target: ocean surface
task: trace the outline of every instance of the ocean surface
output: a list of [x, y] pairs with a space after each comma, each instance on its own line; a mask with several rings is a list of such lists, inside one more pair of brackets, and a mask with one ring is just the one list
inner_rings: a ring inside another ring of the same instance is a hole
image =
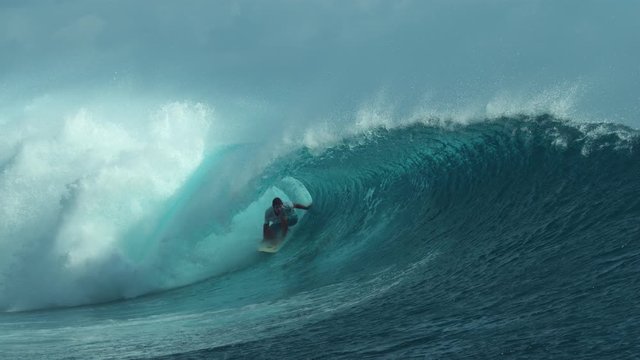
[[[8, 1], [0, 3], [0, 147], [0, 359], [640, 359], [640, 82], [637, 15], [640, 7], [636, 2], [570, 1], [343, 1], [191, 2]], [[275, 196], [307, 206], [277, 254], [258, 253], [264, 214]]]

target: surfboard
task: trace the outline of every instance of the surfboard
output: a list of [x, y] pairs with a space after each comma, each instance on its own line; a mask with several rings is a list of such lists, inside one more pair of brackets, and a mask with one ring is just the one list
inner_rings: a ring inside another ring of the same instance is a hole
[[283, 246], [286, 241], [286, 237], [285, 239], [282, 239], [275, 242], [267, 241], [261, 241], [260, 245], [257, 250], [260, 252], [271, 253], [277, 253]]

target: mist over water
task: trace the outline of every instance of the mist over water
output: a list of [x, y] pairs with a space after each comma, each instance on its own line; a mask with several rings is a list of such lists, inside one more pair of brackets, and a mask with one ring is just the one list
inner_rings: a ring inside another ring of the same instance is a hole
[[355, 109], [379, 97], [405, 112], [409, 105], [427, 105], [445, 112], [480, 111], [494, 99], [524, 100], [557, 89], [557, 95], [576, 89], [574, 112], [594, 120], [611, 120], [637, 126], [639, 71], [637, 67], [638, 48], [634, 45], [639, 28], [634, 19], [640, 5], [633, 2], [577, 2], [531, 1], [524, 4], [506, 1], [348, 1], [277, 1], [266, 3], [247, 1], [214, 3], [194, 1], [178, 4], [170, 2], [68, 2], [4, 3], [1, 14], [1, 64], [4, 71], [0, 80], [3, 102], [23, 106], [42, 96], [72, 92], [74, 101], [85, 102], [114, 94], [137, 103], [150, 97], [162, 102], [186, 99], [207, 104], [231, 116], [225, 120], [268, 129], [270, 124], [313, 123], [324, 120], [340, 121], [351, 120]]
[[[16, 359], [32, 354], [61, 358], [68, 346], [85, 355], [119, 346], [111, 355], [123, 358], [191, 353], [206, 357], [227, 354], [229, 344], [241, 344], [230, 355], [253, 357], [261, 352], [261, 341], [297, 348], [297, 357], [310, 356], [330, 343], [341, 344], [332, 357], [439, 356], [471, 354], [473, 345], [491, 338], [516, 342], [511, 354], [525, 356], [520, 346], [532, 337], [548, 345], [551, 340], [507, 319], [525, 318], [565, 340], [584, 330], [572, 316], [587, 316], [586, 325], [637, 334], [637, 327], [623, 323], [618, 309], [627, 308], [638, 257], [638, 131], [640, 126], [639, 3], [632, 1], [374, 1], [93, 1], [51, 1], [0, 2], [0, 316], [0, 346]], [[300, 221], [283, 252], [267, 259], [256, 252], [264, 211], [274, 196], [315, 206]], [[345, 337], [362, 332], [362, 324], [390, 342], [332, 342], [333, 321], [344, 325]], [[586, 331], [586, 339], [609, 344], [591, 352], [604, 357], [617, 346], [632, 355], [638, 351], [627, 340]], [[437, 334], [466, 332], [448, 324], [474, 323], [478, 332], [454, 346]], [[429, 295], [456, 302], [473, 287], [479, 297], [463, 304], [474, 313], [449, 308]], [[550, 346], [555, 352], [530, 350], [533, 357], [574, 353], [578, 347]], [[541, 282], [554, 276], [533, 266], [538, 262], [561, 272], [548, 287]], [[522, 277], [523, 288], [508, 287], [515, 273]], [[389, 320], [382, 325], [368, 313], [382, 314]], [[274, 356], [293, 356], [274, 347]], [[596, 279], [600, 288], [586, 292]], [[599, 311], [609, 318], [598, 323]], [[548, 319], [564, 318], [562, 326]], [[604, 250], [596, 245], [606, 237]]]

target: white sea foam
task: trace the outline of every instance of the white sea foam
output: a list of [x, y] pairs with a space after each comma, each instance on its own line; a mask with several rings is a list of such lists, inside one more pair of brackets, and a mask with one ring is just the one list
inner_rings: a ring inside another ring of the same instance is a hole
[[140, 280], [135, 264], [129, 263], [120, 245], [128, 230], [137, 223], [155, 217], [154, 213], [175, 193], [203, 159], [207, 135], [213, 119], [211, 110], [202, 104], [179, 102], [164, 104], [143, 118], [108, 118], [106, 114], [87, 108], [81, 108], [69, 114], [43, 111], [37, 101], [23, 110], [23, 117], [17, 121], [6, 121], [1, 149], [3, 170], [0, 176], [0, 241], [3, 248], [0, 264], [1, 281], [0, 308], [16, 310], [55, 305], [70, 305], [116, 298], [124, 294], [135, 295], [150, 285], [133, 283]]

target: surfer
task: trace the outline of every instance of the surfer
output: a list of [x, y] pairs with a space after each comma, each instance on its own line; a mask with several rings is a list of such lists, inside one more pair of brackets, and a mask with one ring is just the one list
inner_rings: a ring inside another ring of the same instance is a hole
[[284, 204], [282, 200], [278, 197], [275, 197], [272, 202], [272, 206], [265, 211], [265, 218], [263, 228], [263, 238], [266, 240], [273, 240], [279, 237], [284, 240], [290, 226], [294, 226], [298, 221], [298, 217], [294, 210], [297, 209], [308, 210], [312, 205], [307, 206], [295, 203], [291, 204]]

